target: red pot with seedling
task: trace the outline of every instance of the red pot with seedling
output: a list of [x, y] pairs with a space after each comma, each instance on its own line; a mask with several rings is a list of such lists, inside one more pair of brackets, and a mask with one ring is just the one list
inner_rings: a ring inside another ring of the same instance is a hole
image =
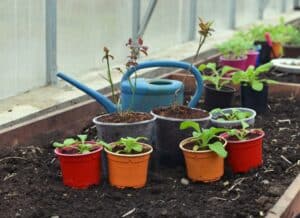
[[221, 137], [227, 140], [227, 146], [226, 148], [228, 152], [227, 161], [228, 164], [231, 168], [234, 173], [245, 173], [254, 168], [261, 166], [263, 162], [262, 153], [263, 138], [265, 134], [263, 130], [257, 129], [246, 129], [250, 126], [246, 122], [242, 122], [243, 129], [233, 129], [225, 133], [221, 134]]
[[55, 153], [58, 157], [62, 174], [63, 180], [64, 185], [74, 188], [81, 189], [87, 188], [92, 185], [99, 185], [101, 178], [101, 152], [103, 148], [100, 143], [93, 141], [86, 141], [87, 137], [86, 135], [78, 135], [79, 140], [74, 139], [70, 138], [65, 139], [63, 143], [54, 142], [53, 146], [57, 148], [55, 148]]

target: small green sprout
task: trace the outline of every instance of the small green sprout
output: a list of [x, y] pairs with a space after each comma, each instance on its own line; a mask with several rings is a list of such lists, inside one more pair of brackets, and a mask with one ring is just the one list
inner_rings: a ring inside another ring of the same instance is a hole
[[[218, 155], [223, 158], [227, 157], [227, 152], [224, 148], [223, 143], [219, 141], [219, 139], [217, 135], [219, 133], [228, 131], [227, 129], [223, 128], [218, 128], [212, 127], [208, 129], [201, 129], [199, 124], [197, 122], [191, 121], [185, 121], [180, 124], [180, 130], [186, 130], [184, 129], [191, 128], [195, 130], [192, 133], [192, 137], [195, 143], [193, 147], [193, 151], [197, 151], [205, 149], [209, 149], [214, 152]], [[212, 142], [213, 139], [217, 139], [217, 141]]]
[[251, 117], [252, 114], [250, 112], [246, 111], [242, 111], [236, 108], [232, 108], [231, 111], [232, 112], [227, 112], [225, 113], [222, 109], [218, 108], [215, 109], [210, 112], [214, 114], [218, 114], [217, 120], [220, 121], [234, 121], [246, 119], [250, 117]]

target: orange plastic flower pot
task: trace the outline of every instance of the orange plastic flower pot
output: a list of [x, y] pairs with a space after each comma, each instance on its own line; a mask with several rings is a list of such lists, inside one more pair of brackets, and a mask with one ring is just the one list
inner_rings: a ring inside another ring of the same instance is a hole
[[145, 147], [150, 148], [150, 150], [145, 153], [137, 154], [121, 154], [115, 153], [110, 151], [105, 148], [107, 154], [108, 164], [108, 175], [110, 184], [118, 188], [124, 188], [128, 187], [135, 188], [140, 188], [145, 186], [147, 179], [149, 159], [153, 149], [149, 144], [140, 143]]
[[283, 48], [281, 44], [282, 43], [277, 42], [273, 42], [272, 45], [271, 58], [278, 58], [282, 56], [283, 54]]
[[[183, 153], [185, 160], [186, 165], [187, 175], [192, 181], [211, 182], [219, 180], [223, 175], [224, 173], [224, 158], [220, 157], [215, 153], [214, 152], [209, 150], [199, 151], [195, 151], [184, 148], [184, 144], [185, 145], [193, 141], [193, 138], [188, 138], [182, 141], [181, 141], [179, 146]], [[224, 148], [226, 145], [226, 140], [220, 138], [224, 143]]]
[[[64, 185], [74, 188], [79, 189], [83, 189], [87, 188], [92, 185], [99, 185], [101, 178], [101, 152], [103, 148], [99, 147], [98, 149], [86, 154], [65, 154], [61, 153], [61, 149], [57, 148], [55, 149], [55, 153], [58, 157], [62, 174], [63, 180]], [[91, 141], [87, 143], [92, 143]]]
[[259, 136], [255, 138], [249, 140], [239, 141], [233, 141], [226, 139], [229, 137], [227, 133], [222, 134], [221, 137], [225, 138], [227, 141], [227, 147], [228, 155], [226, 160], [228, 164], [231, 168], [234, 173], [244, 173], [248, 172], [251, 168], [256, 168], [262, 165], [263, 161], [262, 156], [262, 150], [263, 138], [265, 134], [262, 130], [256, 130], [253, 132], [259, 134]]

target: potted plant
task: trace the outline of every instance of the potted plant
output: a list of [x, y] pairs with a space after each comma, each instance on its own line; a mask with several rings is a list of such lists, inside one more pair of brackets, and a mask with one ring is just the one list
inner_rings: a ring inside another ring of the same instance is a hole
[[211, 121], [212, 126], [218, 127], [229, 128], [236, 128], [241, 127], [243, 121], [244, 122], [248, 123], [250, 125], [254, 125], [255, 121], [256, 113], [255, 111], [249, 108], [244, 108], [238, 107], [240, 108], [224, 108], [226, 109], [217, 108], [213, 110], [210, 112], [212, 116]]
[[[110, 143], [116, 141], [122, 137], [128, 136], [135, 137], [142, 135], [146, 136], [151, 142], [154, 125], [155, 117], [149, 113], [142, 112], [126, 111], [122, 111], [119, 106], [117, 113], [110, 113], [101, 115], [94, 118], [93, 121], [96, 125], [98, 137], [103, 140]], [[133, 67], [137, 65], [137, 60], [141, 52], [142, 53], [147, 55], [147, 47], [143, 45], [143, 41], [140, 37], [137, 42], [133, 42], [133, 40], [129, 38], [127, 45], [130, 50], [130, 54], [128, 62], [126, 63], [126, 67]], [[103, 77], [110, 85], [112, 95], [112, 99], [115, 104], [119, 105], [119, 99], [116, 93], [115, 87], [112, 78], [110, 64], [110, 59], [114, 58], [109, 52], [108, 48], [104, 47], [104, 56], [102, 60], [106, 60], [107, 69], [107, 73], [106, 77]], [[133, 80], [129, 78], [129, 83], [134, 97], [135, 92], [136, 76]]]
[[226, 74], [231, 71], [235, 69], [234, 68], [226, 66], [217, 71], [217, 67], [215, 63], [209, 63], [207, 64], [201, 64], [198, 68], [200, 72], [210, 71], [208, 72], [210, 73], [206, 75], [202, 72], [202, 76], [203, 80], [209, 82], [204, 84], [204, 103], [206, 110], [210, 110], [214, 108], [223, 108], [230, 107], [232, 104], [233, 99], [235, 91], [237, 90], [232, 87], [227, 85], [230, 81], [230, 79], [224, 79], [225, 74]]
[[140, 142], [138, 141], [144, 140], [148, 140], [144, 137], [139, 137], [135, 138], [129, 137], [125, 137], [127, 138], [122, 138], [116, 142], [108, 144], [104, 143], [105, 148], [105, 152], [107, 153], [108, 164], [109, 180], [110, 184], [118, 188], [124, 188], [128, 187], [135, 188], [140, 188], [145, 186], [147, 180], [148, 166], [150, 155], [152, 153], [153, 149], [151, 145]]
[[[175, 91], [174, 96], [174, 100], [172, 105], [167, 107], [163, 107], [155, 108], [151, 111], [151, 114], [156, 117], [155, 125], [156, 146], [158, 150], [158, 159], [161, 164], [166, 165], [172, 167], [184, 164], [184, 160], [181, 152], [178, 146], [179, 142], [189, 136], [191, 132], [190, 130], [180, 131], [178, 128], [181, 122], [188, 120], [192, 120], [199, 123], [204, 127], [208, 126], [210, 119], [211, 115], [206, 111], [201, 109], [195, 108], [190, 108], [186, 106], [176, 104], [177, 94]], [[201, 48], [205, 41], [207, 37], [211, 35], [212, 30], [212, 22], [206, 22], [199, 18], [199, 31], [200, 37], [199, 44], [194, 60], [199, 54]], [[191, 63], [189, 71], [193, 66]]]
[[241, 85], [241, 103], [242, 107], [245, 107], [253, 109], [258, 113], [262, 113], [267, 110], [268, 90], [268, 84], [272, 84], [277, 83], [272, 80], [264, 79], [260, 78], [261, 73], [267, 72], [272, 68], [272, 63], [268, 63], [255, 68], [251, 66], [245, 71], [239, 71], [235, 73], [232, 77], [232, 83]]
[[225, 66], [230, 66], [241, 70], [245, 70], [246, 63], [247, 59], [247, 54], [249, 50], [252, 46], [251, 42], [246, 41], [240, 37], [233, 37], [233, 38], [217, 46], [218, 49], [221, 54], [220, 59], [220, 65]]
[[226, 131], [226, 129], [213, 127], [206, 129], [201, 130], [199, 124], [192, 121], [185, 121], [180, 124], [180, 129], [184, 130], [191, 127], [194, 131], [192, 133], [192, 137], [187, 138], [180, 142], [179, 146], [183, 153], [186, 165], [187, 175], [192, 181], [210, 182], [219, 180], [224, 173], [224, 159], [227, 155], [227, 151], [225, 149], [226, 144], [227, 144], [226, 140], [216, 135], [219, 133]]
[[249, 125], [245, 122], [242, 122], [242, 129], [232, 129], [225, 133], [221, 134], [221, 137], [227, 140], [227, 144], [226, 148], [228, 153], [227, 161], [234, 173], [244, 173], [248, 172], [251, 168], [256, 168], [262, 165], [263, 160], [262, 159], [262, 148], [263, 138], [265, 134], [263, 130], [257, 129], [248, 129]]
[[88, 187], [92, 185], [97, 185], [100, 183], [101, 175], [101, 153], [102, 149], [101, 142], [87, 141], [87, 135], [78, 135], [79, 140], [71, 138], [68, 138], [63, 141], [63, 143], [56, 142], [52, 143], [55, 148], [54, 152], [58, 157], [62, 174], [64, 184], [73, 188], [83, 189]]

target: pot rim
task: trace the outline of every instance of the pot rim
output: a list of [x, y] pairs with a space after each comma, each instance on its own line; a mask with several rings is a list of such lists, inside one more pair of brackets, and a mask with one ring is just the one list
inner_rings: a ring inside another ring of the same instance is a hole
[[232, 93], [236, 92], [236, 88], [226, 85], [222, 86], [224, 87], [228, 87], [226, 88], [232, 89], [227, 91], [222, 90], [218, 90], [215, 88], [208, 86], [210, 85], [214, 85], [211, 83], [204, 83], [204, 87], [209, 89], [212, 90], [219, 92], [228, 93]]
[[[194, 137], [191, 137], [187, 138], [181, 141], [179, 144], [180, 149], [183, 151], [191, 153], [200, 153], [198, 154], [205, 153], [215, 153], [211, 150], [205, 150], [195, 151], [187, 149], [183, 147], [187, 142], [196, 141], [192, 138]], [[225, 138], [218, 136], [216, 137], [220, 139], [223, 141], [224, 141], [223, 147], [225, 148], [227, 144], [227, 140]]]
[[249, 118], [245, 118], [240, 120], [230, 121], [231, 120], [220, 121], [214, 118], [213, 113], [214, 112], [210, 112], [211, 116], [212, 114], [211, 121], [215, 123], [226, 124], [232, 124], [239, 123], [243, 121], [249, 121], [253, 119], [255, 119], [256, 115], [257, 115], [256, 111], [250, 108], [242, 107], [231, 107], [229, 108], [224, 108], [220, 109], [223, 111], [226, 110], [230, 110], [235, 109], [247, 111], [252, 113], [252, 114]]
[[236, 141], [228, 140], [225, 138], [228, 137], [228, 134], [226, 133], [221, 134], [220, 137], [226, 140], [227, 140], [227, 142], [231, 144], [237, 144], [246, 143], [258, 140], [264, 137], [265, 136], [265, 132], [263, 130], [259, 129], [252, 129], [249, 131], [261, 134], [258, 137], [246, 140], [242, 140]]
[[[105, 152], [110, 154], [114, 156], [125, 157], [129, 158], [133, 157], [137, 157], [144, 156], [148, 155], [153, 152], [153, 147], [151, 145], [144, 143], [139, 143], [142, 144], [142, 145], [147, 147], [150, 148], [150, 150], [144, 153], [136, 154], [120, 154], [109, 151], [107, 148], [104, 148]], [[116, 144], [116, 142], [112, 142], [112, 143], [109, 144], [112, 145]]]
[[[95, 153], [100, 152], [103, 150], [103, 146], [101, 145], [100, 144], [99, 148], [91, 152], [83, 154], [78, 153], [74, 154], [64, 154], [59, 151], [60, 149], [61, 148], [56, 148], [54, 149], [54, 153], [59, 156], [68, 157], [78, 157], [87, 156]], [[94, 142], [91, 144], [95, 144], [95, 142], [91, 141], [85, 141], [88, 143]]]
[[247, 53], [243, 58], [235, 59], [229, 59], [225, 58], [222, 54], [220, 57], [220, 60], [223, 61], [230, 61], [234, 62], [245, 61], [247, 60]]
[[189, 118], [191, 119], [183, 118], [177, 118], [162, 116], [155, 113], [151, 110], [150, 113], [157, 118], [164, 120], [173, 121], [179, 121], [181, 122], [186, 120], [195, 121], [204, 121], [209, 120], [211, 119], [211, 115], [208, 111], [198, 108], [191, 108], [194, 109], [203, 111], [208, 112], [209, 116], [202, 118]]
[[[151, 114], [153, 117], [149, 120], [140, 121], [131, 123], [120, 123], [104, 122], [98, 121], [97, 119], [104, 116], [108, 116], [112, 113], [105, 113], [107, 114], [103, 114], [99, 116], [93, 118], [93, 120], [92, 120], [94, 124], [98, 125], [107, 126], [130, 126], [143, 124], [150, 123], [154, 121], [155, 121], [156, 117]], [[134, 112], [137, 113], [147, 113], [145, 112]]]

